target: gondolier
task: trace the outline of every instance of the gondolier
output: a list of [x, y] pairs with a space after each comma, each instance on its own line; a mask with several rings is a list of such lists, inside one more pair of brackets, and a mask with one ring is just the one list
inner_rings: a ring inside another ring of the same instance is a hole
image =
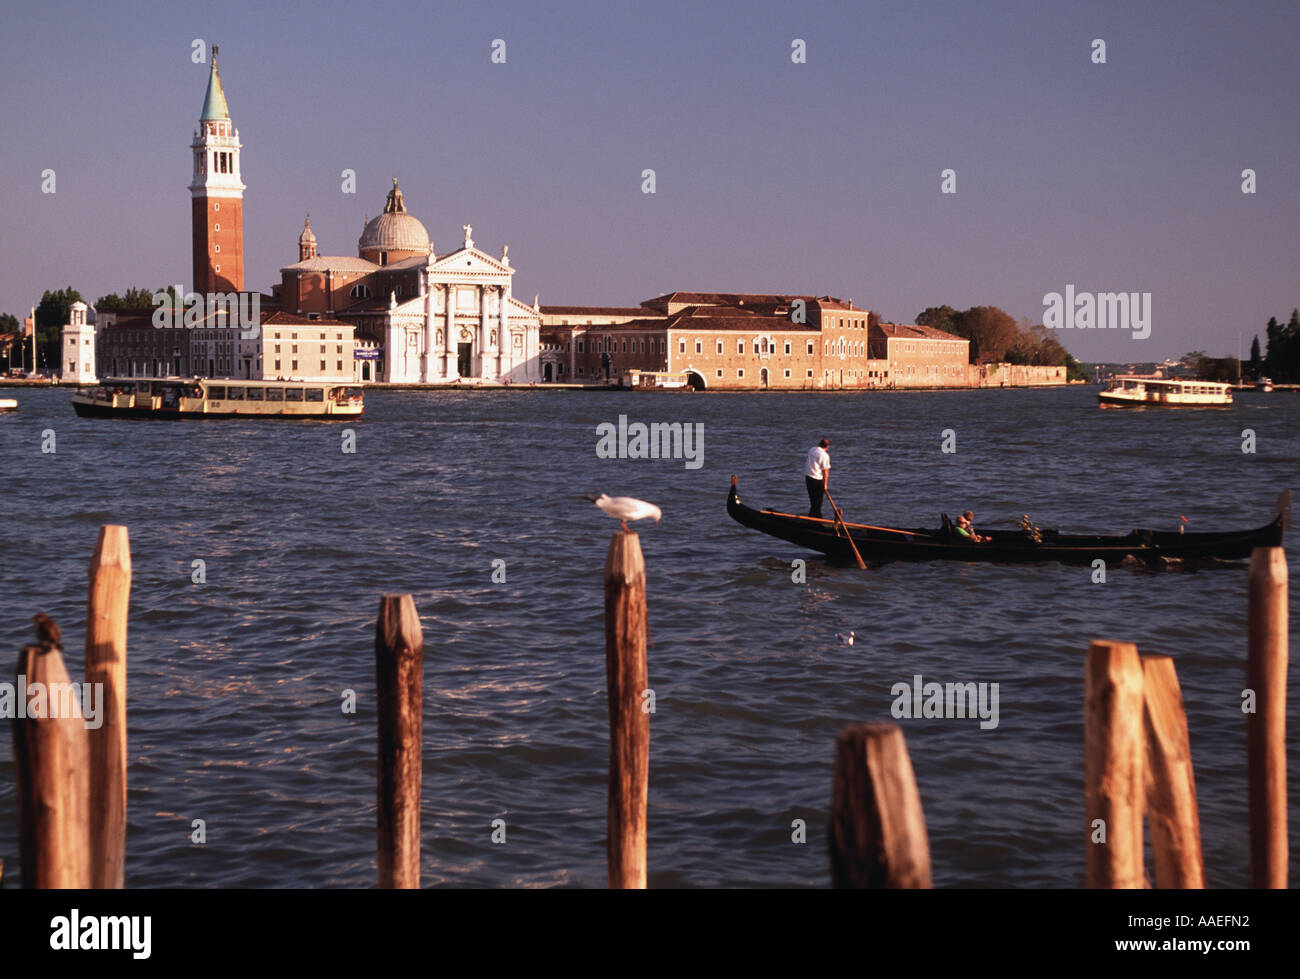
[[822, 504], [828, 484], [830, 464], [828, 439], [823, 438], [818, 445], [809, 450], [806, 459], [804, 469], [805, 482], [810, 502], [809, 517], [822, 518]]

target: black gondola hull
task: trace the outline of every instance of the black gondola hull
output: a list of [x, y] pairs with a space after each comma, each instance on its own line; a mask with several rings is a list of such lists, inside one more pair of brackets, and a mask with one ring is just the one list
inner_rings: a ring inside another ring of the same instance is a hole
[[[1052, 531], [1041, 531], [1042, 542], [1036, 543], [1020, 530], [981, 531], [992, 539], [981, 544], [932, 528], [889, 530], [848, 523], [846, 527], [864, 560], [877, 562], [937, 560], [1021, 563], [1050, 562], [1089, 564], [1100, 558], [1110, 567], [1131, 558], [1155, 565], [1170, 560], [1187, 561], [1244, 560], [1257, 547], [1280, 546], [1283, 539], [1283, 516], [1280, 512], [1270, 524], [1251, 530], [1207, 533], [1188, 533], [1136, 530], [1125, 536], [1068, 535]], [[836, 521], [756, 509], [741, 503], [734, 482], [727, 498], [727, 513], [741, 525], [822, 554], [836, 562], [855, 563], [851, 546]]]

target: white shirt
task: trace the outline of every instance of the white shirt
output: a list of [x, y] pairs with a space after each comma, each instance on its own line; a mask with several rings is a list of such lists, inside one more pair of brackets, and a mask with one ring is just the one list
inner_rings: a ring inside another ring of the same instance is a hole
[[804, 469], [805, 476], [816, 480], [822, 480], [825, 474], [831, 467], [830, 458], [828, 452], [819, 446], [814, 446], [808, 453]]

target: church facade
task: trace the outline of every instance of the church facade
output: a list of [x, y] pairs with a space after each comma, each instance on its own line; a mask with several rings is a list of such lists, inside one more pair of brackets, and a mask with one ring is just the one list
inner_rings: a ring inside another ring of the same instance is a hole
[[320, 256], [309, 218], [299, 238], [299, 261], [281, 268], [281, 281], [272, 298], [285, 311], [302, 317], [324, 316], [354, 325], [356, 332], [357, 380], [403, 384], [477, 381], [524, 383], [540, 380], [540, 313], [535, 303], [530, 306], [512, 297], [513, 269], [506, 246], [498, 258], [476, 247], [469, 224], [464, 226], [461, 247], [439, 256], [422, 223], [407, 211], [403, 193], [394, 179], [383, 213], [364, 226], [356, 256]]

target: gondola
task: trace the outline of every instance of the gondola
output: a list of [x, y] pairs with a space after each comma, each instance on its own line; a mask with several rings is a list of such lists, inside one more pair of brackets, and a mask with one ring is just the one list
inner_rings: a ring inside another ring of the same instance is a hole
[[1252, 530], [1190, 533], [1136, 529], [1124, 536], [1072, 535], [1044, 529], [979, 530], [990, 540], [979, 544], [958, 535], [945, 515], [941, 515], [939, 527], [910, 529], [879, 527], [748, 507], [739, 500], [737, 478], [733, 476], [727, 502], [727, 513], [740, 524], [798, 546], [820, 552], [836, 562], [854, 563], [846, 530], [867, 562], [936, 560], [1027, 563], [1040, 561], [1087, 565], [1100, 558], [1110, 567], [1129, 558], [1158, 566], [1170, 561], [1238, 560], [1248, 558], [1255, 547], [1281, 546], [1290, 506], [1290, 490], [1279, 496], [1277, 514], [1270, 523]]

